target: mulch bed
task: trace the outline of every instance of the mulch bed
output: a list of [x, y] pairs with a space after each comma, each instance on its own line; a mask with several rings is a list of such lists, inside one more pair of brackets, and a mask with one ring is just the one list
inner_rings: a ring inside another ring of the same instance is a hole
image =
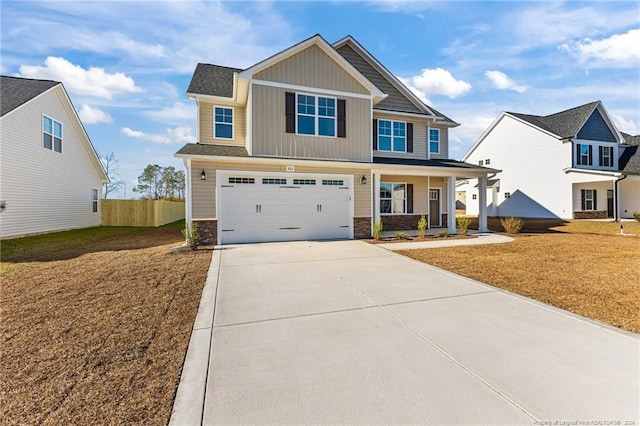
[[362, 239], [366, 242], [372, 244], [394, 243], [413, 242], [438, 241], [445, 240], [472, 239], [478, 237], [473, 235], [449, 235], [445, 237], [436, 236], [414, 237], [410, 236], [406, 238], [391, 237], [383, 238], [378, 239], [380, 240], [370, 239]]
[[0, 424], [167, 424], [212, 252], [208, 250], [169, 251], [170, 247], [182, 244], [183, 238], [177, 228], [158, 228], [133, 231], [64, 251], [44, 250], [40, 258], [31, 258], [26, 254], [19, 255], [9, 263], [2, 274], [0, 380], [2, 384], [0, 407]]

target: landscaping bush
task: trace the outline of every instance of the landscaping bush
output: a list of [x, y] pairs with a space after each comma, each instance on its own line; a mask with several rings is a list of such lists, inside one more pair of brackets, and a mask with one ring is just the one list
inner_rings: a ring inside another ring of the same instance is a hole
[[406, 240], [410, 238], [408, 234], [404, 232], [398, 232], [395, 234], [395, 238], [399, 239]]
[[188, 245], [192, 250], [196, 250], [198, 246], [199, 232], [198, 234], [197, 229], [193, 224], [189, 224], [182, 230], [182, 234], [185, 238]]
[[640, 222], [640, 212], [636, 211], [635, 212], [634, 210], [633, 215], [637, 222]]
[[383, 228], [382, 222], [379, 220], [375, 222], [373, 228], [373, 236], [375, 240], [380, 240], [381, 236], [382, 236]]
[[421, 216], [417, 224], [417, 232], [419, 237], [425, 237], [427, 228], [427, 223], [426, 219], [424, 215], [421, 215]]
[[457, 226], [460, 230], [461, 234], [464, 236], [468, 235], [468, 229], [471, 222], [471, 219], [465, 216], [462, 216], [457, 218]]
[[501, 223], [506, 233], [511, 234], [515, 234], [519, 233], [524, 224], [524, 220], [520, 218], [512, 217], [506, 218], [501, 218]]
[[438, 233], [438, 237], [445, 238], [447, 238], [449, 235], [447, 231], [441, 231]]

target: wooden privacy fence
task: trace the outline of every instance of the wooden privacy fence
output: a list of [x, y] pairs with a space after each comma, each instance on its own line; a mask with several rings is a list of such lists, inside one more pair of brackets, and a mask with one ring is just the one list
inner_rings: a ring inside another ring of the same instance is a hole
[[185, 202], [179, 202], [160, 200], [135, 200], [103, 199], [101, 202], [101, 222], [102, 226], [128, 226], [157, 227], [180, 220], [185, 218]]

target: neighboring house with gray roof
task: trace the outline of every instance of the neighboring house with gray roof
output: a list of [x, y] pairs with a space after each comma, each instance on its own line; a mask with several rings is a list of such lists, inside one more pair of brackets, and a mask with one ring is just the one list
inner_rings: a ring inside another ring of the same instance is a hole
[[100, 202], [103, 183], [107, 181], [107, 175], [61, 82], [0, 76], [0, 238], [6, 238], [101, 225]]
[[183, 159], [187, 173], [187, 220], [199, 227], [202, 242], [222, 244], [244, 242], [370, 237], [374, 222], [380, 220], [386, 230], [416, 229], [420, 215], [425, 214], [430, 227], [444, 227], [455, 234], [455, 183], [458, 178], [484, 178], [496, 170], [449, 159], [448, 130], [459, 125], [420, 100], [351, 36], [330, 45], [318, 34], [245, 69], [198, 63], [186, 94], [198, 105], [198, 140], [181, 148], [175, 155]]
[[[531, 115], [504, 111], [488, 128], [464, 157], [463, 161], [497, 168], [501, 170], [486, 190], [486, 201], [490, 216], [515, 216], [533, 218], [616, 218], [633, 218], [633, 211], [640, 211], [640, 154], [638, 150], [639, 137], [625, 134], [618, 130], [600, 100], [546, 116]], [[479, 208], [480, 184], [472, 180], [458, 184], [458, 191], [465, 191], [467, 214], [476, 214]]]

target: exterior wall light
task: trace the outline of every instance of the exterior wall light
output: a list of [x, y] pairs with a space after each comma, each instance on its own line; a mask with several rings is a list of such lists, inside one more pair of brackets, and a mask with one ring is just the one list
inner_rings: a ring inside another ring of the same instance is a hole
[[361, 184], [365, 185], [367, 183], [367, 179], [365, 175], [363, 175], [360, 180]]
[[207, 179], [207, 175], [205, 170], [203, 169], [200, 176], [201, 180], [205, 180]]

